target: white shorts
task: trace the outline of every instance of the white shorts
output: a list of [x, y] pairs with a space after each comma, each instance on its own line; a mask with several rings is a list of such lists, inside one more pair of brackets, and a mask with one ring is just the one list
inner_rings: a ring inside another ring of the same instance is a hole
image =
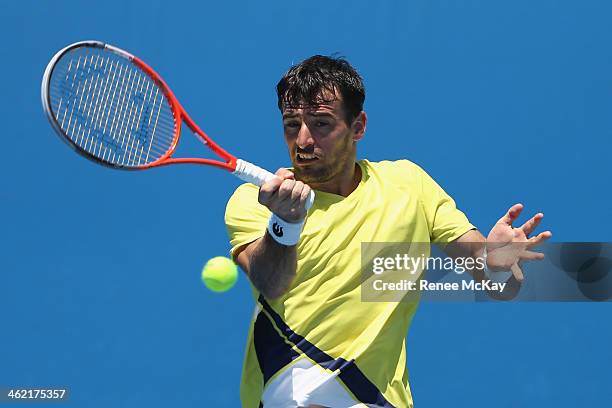
[[344, 387], [337, 378], [338, 372], [330, 372], [304, 358], [300, 358], [287, 367], [267, 384], [263, 391], [262, 402], [264, 408], [288, 408], [307, 407], [311, 405], [317, 405], [336, 408], [349, 408], [366, 407], [365, 405], [356, 401]]

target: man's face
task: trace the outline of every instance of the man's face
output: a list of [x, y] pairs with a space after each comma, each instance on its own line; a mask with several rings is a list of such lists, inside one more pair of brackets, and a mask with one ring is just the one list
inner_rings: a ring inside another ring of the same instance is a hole
[[283, 120], [284, 134], [296, 178], [308, 184], [323, 183], [331, 180], [347, 168], [347, 161], [354, 161], [354, 131], [347, 123], [342, 101], [337, 97], [335, 100], [314, 105], [295, 107], [288, 107], [283, 110]]

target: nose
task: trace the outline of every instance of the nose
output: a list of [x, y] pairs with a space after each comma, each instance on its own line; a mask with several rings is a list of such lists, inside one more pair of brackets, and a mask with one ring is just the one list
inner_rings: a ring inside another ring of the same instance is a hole
[[310, 130], [307, 125], [305, 121], [301, 125], [297, 138], [296, 143], [300, 149], [304, 149], [314, 144], [314, 140], [312, 137]]

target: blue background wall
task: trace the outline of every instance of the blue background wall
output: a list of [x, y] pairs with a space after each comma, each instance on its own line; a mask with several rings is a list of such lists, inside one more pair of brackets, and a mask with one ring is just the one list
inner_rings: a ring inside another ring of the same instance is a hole
[[[527, 213], [545, 212], [544, 228], [553, 229], [555, 241], [611, 241], [610, 168], [612, 89], [612, 4], [605, 1], [471, 1], [179, 2], [110, 0], [103, 2], [5, 2], [1, 3], [3, 49], [1, 110], [3, 119], [0, 202], [1, 227], [0, 266], [0, 386], [68, 386], [72, 393], [69, 405], [94, 407], [239, 406], [238, 389], [245, 337], [254, 304], [244, 275], [235, 288], [223, 296], [207, 291], [200, 282], [199, 271], [207, 258], [226, 254], [229, 248], [223, 222], [224, 203], [239, 182], [219, 171], [193, 166], [177, 166], [146, 172], [115, 172], [92, 164], [75, 155], [54, 136], [40, 107], [40, 78], [49, 59], [59, 48], [81, 39], [98, 39], [132, 51], [153, 66], [165, 79], [193, 118], [227, 149], [272, 170], [288, 164], [274, 90], [276, 82], [289, 65], [316, 53], [345, 55], [366, 79], [369, 126], [358, 155], [373, 160], [408, 158], [422, 165], [453, 197], [479, 228], [485, 231], [515, 202], [524, 202]], [[602, 406], [612, 402], [610, 383], [612, 362], [611, 304], [485, 304], [422, 304], [408, 336], [410, 379], [417, 407], [452, 406], [539, 407]], [[198, 144], [190, 142], [182, 153], [200, 153]]]

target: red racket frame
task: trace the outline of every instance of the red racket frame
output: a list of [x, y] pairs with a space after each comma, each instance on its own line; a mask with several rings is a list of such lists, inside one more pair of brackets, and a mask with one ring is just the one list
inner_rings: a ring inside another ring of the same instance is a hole
[[[245, 160], [239, 159], [222, 148], [216, 143], [192, 120], [163, 79], [150, 67], [139, 58], [121, 49], [99, 41], [81, 41], [72, 44], [59, 51], [51, 60], [46, 68], [41, 86], [41, 95], [43, 108], [52, 126], [63, 141], [73, 148], [79, 154], [95, 162], [112, 168], [126, 170], [141, 170], [173, 164], [200, 164], [212, 166], [229, 171], [242, 180], [260, 186], [272, 178], [274, 174]], [[159, 86], [167, 100], [173, 115], [175, 124], [174, 135], [169, 148], [160, 158], [150, 163], [136, 166], [127, 166], [111, 163], [92, 154], [85, 150], [77, 144], [68, 136], [55, 119], [50, 98], [49, 87], [54, 68], [63, 55], [71, 50], [82, 46], [106, 49], [127, 60], [139, 69]], [[176, 150], [181, 134], [182, 122], [185, 122], [198, 138], [214, 152], [223, 161], [201, 158], [176, 158], [172, 157]], [[305, 207], [310, 209], [316, 196], [312, 190]]]
[[[134, 167], [137, 169], [144, 169], [172, 164], [201, 164], [215, 166], [233, 172], [236, 168], [236, 162], [237, 158], [222, 148], [209, 137], [190, 117], [162, 78], [149, 66], [137, 57], [131, 55], [131, 61], [139, 68], [158, 84], [168, 100], [175, 117], [175, 134], [170, 149], [160, 158], [151, 163], [145, 165]], [[207, 146], [220, 157], [227, 161], [223, 162], [217, 160], [200, 158], [175, 158], [171, 157], [174, 153], [178, 144], [181, 132], [181, 125], [183, 121], [200, 139]]]

